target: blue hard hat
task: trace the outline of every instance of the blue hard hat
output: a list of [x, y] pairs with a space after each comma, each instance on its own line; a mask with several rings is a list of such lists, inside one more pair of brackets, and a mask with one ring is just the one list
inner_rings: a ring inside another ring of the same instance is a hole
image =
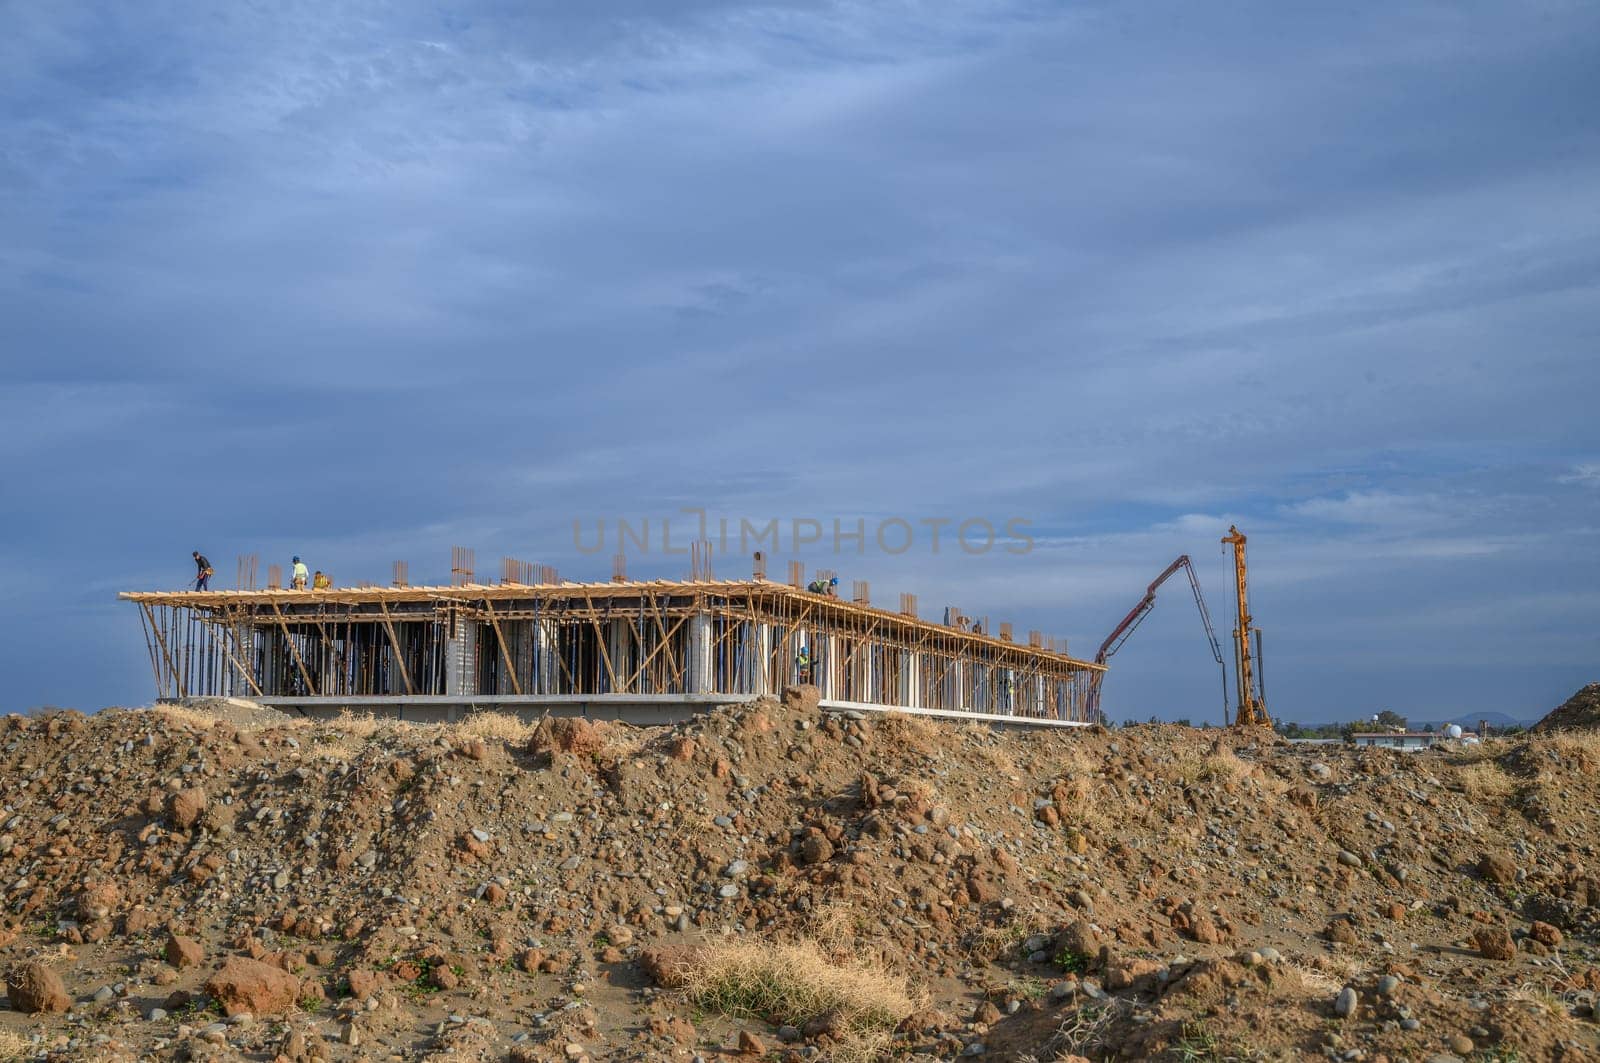
[[836, 585], [839, 583], [839, 579], [836, 577], [830, 578], [830, 585]]
[[297, 555], [292, 558], [292, 563], [299, 563], [302, 559]]
[[803, 654], [807, 653], [809, 649], [805, 646], [801, 646], [799, 652]]

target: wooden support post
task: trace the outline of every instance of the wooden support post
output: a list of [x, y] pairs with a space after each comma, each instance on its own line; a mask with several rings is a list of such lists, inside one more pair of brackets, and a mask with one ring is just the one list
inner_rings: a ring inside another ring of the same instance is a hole
[[274, 599], [272, 607], [307, 691], [310, 696], [317, 696], [317, 691], [310, 677], [299, 650], [278, 603]]
[[381, 597], [378, 602], [382, 615], [382, 620], [395, 655], [397, 665], [400, 671], [407, 695], [414, 695], [415, 691], [404, 658], [404, 654], [398, 640], [386, 602]]
[[516, 668], [490, 601], [486, 597], [483, 602], [487, 616], [494, 632], [503, 657], [514, 693], [519, 696], [523, 693], [516, 672]]
[[233, 651], [229, 639], [237, 637], [229, 615], [226, 611], [220, 623], [205, 617], [201, 619], [211, 627], [219, 627], [223, 630], [220, 643], [227, 658], [257, 697], [263, 696], [263, 692], [255, 680], [253, 674]]
[[[164, 633], [150, 605], [146, 604], [144, 608], [157, 637], [163, 657], [166, 662], [173, 681], [173, 687], [180, 698], [186, 696], [184, 677], [180, 674]], [[167, 690], [166, 683], [158, 684], [160, 697], [165, 697]]]

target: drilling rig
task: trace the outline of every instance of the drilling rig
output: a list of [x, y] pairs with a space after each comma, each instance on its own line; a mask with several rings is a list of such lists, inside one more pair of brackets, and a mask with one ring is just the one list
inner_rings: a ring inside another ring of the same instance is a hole
[[[1234, 726], [1272, 726], [1272, 721], [1265, 705], [1264, 684], [1258, 672], [1261, 656], [1261, 631], [1254, 627], [1248, 604], [1246, 550], [1246, 536], [1234, 526], [1230, 526], [1229, 534], [1221, 539], [1222, 544], [1233, 546], [1237, 601], [1237, 626], [1233, 630], [1238, 699]], [[1252, 636], [1255, 643], [1254, 656], [1251, 649]]]

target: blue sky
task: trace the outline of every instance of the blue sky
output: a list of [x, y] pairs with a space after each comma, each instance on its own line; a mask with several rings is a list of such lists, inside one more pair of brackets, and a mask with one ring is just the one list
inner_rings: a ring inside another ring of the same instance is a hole
[[[237, 553], [285, 562], [296, 551], [343, 581], [386, 580], [391, 559], [409, 559], [414, 580], [446, 578], [451, 544], [474, 546], [483, 572], [507, 554], [606, 579], [610, 560], [574, 550], [572, 520], [675, 517], [683, 506], [751, 520], [1028, 520], [1030, 553], [913, 550], [801, 558], [871, 582], [879, 602], [910, 589], [930, 616], [944, 604], [1066, 637], [1085, 656], [1176, 553], [1194, 554], [1219, 621], [1230, 617], [1220, 537], [1234, 521], [1248, 533], [1274, 711], [1314, 721], [1391, 708], [1428, 718], [1489, 709], [1534, 716], [1598, 677], [1600, 222], [1600, 8], [1585, 3], [1344, 5], [621, 2], [617, 4], [5, 4], [0, 54], [0, 710], [144, 702], [153, 692], [137, 617], [116, 590], [179, 586], [199, 546], [230, 583]], [[1111, 716], [1217, 718], [1221, 700], [1193, 608], [1177, 585], [1118, 657], [1105, 694]], [[684, 575], [682, 557], [635, 556], [634, 575]]]

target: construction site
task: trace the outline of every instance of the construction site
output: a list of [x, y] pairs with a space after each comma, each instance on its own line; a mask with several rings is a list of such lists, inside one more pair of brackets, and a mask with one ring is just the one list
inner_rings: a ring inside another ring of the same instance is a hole
[[[1160, 587], [1180, 569], [1186, 574], [1220, 678], [1225, 717], [1229, 700], [1228, 668], [1192, 563], [1184, 554], [1161, 573], [1088, 661], [1070, 656], [1063, 641], [1032, 631], [1019, 643], [1009, 622], [991, 626], [947, 605], [940, 623], [921, 618], [915, 594], [901, 593], [896, 611], [873, 606], [867, 581], [854, 581], [848, 599], [837, 594], [838, 577], [823, 570], [808, 584], [802, 563], [790, 562], [787, 583], [769, 581], [764, 556], [756, 554], [748, 580], [715, 579], [709, 542], [694, 543], [688, 580], [630, 580], [620, 554], [608, 583], [563, 581], [555, 569], [505, 557], [498, 583], [477, 581], [474, 550], [453, 548], [450, 586], [411, 586], [407, 563], [396, 561], [390, 586], [284, 588], [276, 565], [258, 590], [255, 558], [240, 557], [234, 590], [125, 592], [119, 596], [138, 607], [158, 698], [182, 701], [237, 697], [307, 716], [358, 710], [413, 722], [455, 721], [463, 712], [490, 709], [532, 716], [550, 712], [645, 725], [678, 722], [708, 706], [754, 700], [794, 685], [816, 686], [824, 708], [901, 712], [1028, 726], [1082, 727], [1101, 720], [1100, 694], [1108, 662], [1150, 613]], [[1220, 542], [1233, 547], [1237, 614], [1232, 636], [1236, 725], [1269, 724], [1259, 667], [1261, 634], [1249, 613], [1244, 535], [1234, 528]]]
[[[212, 591], [201, 554], [194, 590], [124, 593], [141, 618], [159, 701], [149, 709], [53, 712], [1, 720], [0, 776], [10, 780], [0, 838], [0, 957], [9, 1008], [0, 1009], [0, 1060], [493, 1060], [511, 1063], [942, 1060], [976, 1056], [1015, 1063], [1083, 1063], [1116, 1059], [1585, 1060], [1600, 1057], [1600, 880], [1595, 871], [1600, 685], [1583, 688], [1529, 737], [1468, 743], [1450, 731], [1416, 751], [1365, 743], [1295, 746], [1270, 729], [1242, 532], [1228, 528], [1234, 627], [1219, 637], [1189, 554], [1160, 570], [1087, 660], [1057, 641], [944, 606], [936, 623], [906, 594], [893, 611], [873, 605], [869, 586], [791, 565], [781, 582], [755, 557], [746, 579], [717, 579], [702, 545], [685, 580], [631, 579], [619, 557], [607, 582], [582, 582], [509, 558], [493, 583], [478, 578], [471, 550], [455, 549], [448, 584], [413, 586], [402, 563], [386, 586], [341, 587], [270, 569], [258, 588], [252, 558], [241, 558], [236, 588]], [[1107, 668], [1181, 572], [1193, 599], [1232, 727], [1105, 726], [1100, 704]]]
[[472, 708], [533, 713], [558, 712], [644, 723], [673, 722], [706, 705], [749, 700], [797, 684], [814, 684], [829, 705], [1027, 721], [1040, 725], [1082, 725], [1090, 721], [1090, 693], [1105, 665], [1076, 659], [1036, 631], [1019, 643], [1006, 623], [990, 634], [952, 607], [941, 624], [919, 618], [915, 595], [902, 594], [896, 611], [872, 606], [866, 582], [856, 581], [849, 597], [805, 589], [802, 568], [791, 564], [788, 583], [769, 582], [758, 558], [748, 580], [718, 580], [710, 573], [709, 552], [696, 551], [690, 580], [628, 580], [619, 558], [610, 583], [565, 582], [552, 570], [506, 558], [498, 583], [476, 581], [469, 550], [457, 549], [450, 586], [410, 586], [400, 565], [390, 586], [294, 590], [272, 585], [259, 589], [124, 593], [139, 609], [159, 698], [239, 697], [306, 713], [358, 709], [412, 721], [449, 720]]

